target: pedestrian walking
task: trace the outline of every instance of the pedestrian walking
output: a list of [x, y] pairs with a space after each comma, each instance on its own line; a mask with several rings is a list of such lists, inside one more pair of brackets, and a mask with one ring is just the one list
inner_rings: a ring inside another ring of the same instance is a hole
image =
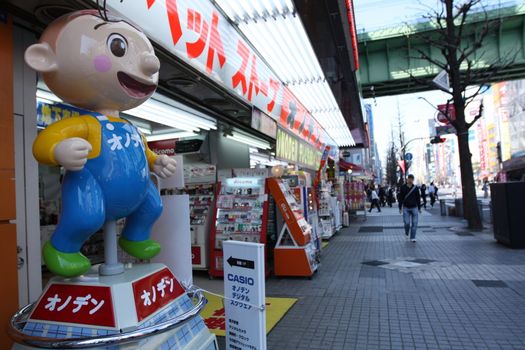
[[369, 211], [370, 213], [374, 207], [374, 206], [377, 208], [378, 212], [381, 212], [381, 210], [379, 202], [379, 197], [375, 188], [372, 188], [370, 193], [371, 201], [371, 205]]
[[385, 207], [386, 203], [386, 194], [385, 187], [380, 185], [378, 187], [378, 192], [380, 205], [381, 207]]
[[420, 193], [423, 204], [423, 206], [426, 210], [427, 201], [426, 196], [427, 198], [427, 188], [425, 184], [422, 184], [420, 188]]
[[430, 198], [430, 203], [432, 207], [433, 207], [436, 200], [437, 192], [437, 188], [434, 184], [432, 181], [428, 188], [428, 194]]
[[400, 214], [403, 213], [403, 218], [406, 238], [411, 240], [412, 242], [416, 242], [416, 234], [418, 222], [418, 217], [421, 210], [420, 190], [414, 183], [414, 176], [410, 174], [407, 178], [407, 183], [402, 186], [399, 195], [399, 206]]
[[390, 208], [392, 208], [392, 206], [395, 201], [395, 197], [394, 195], [395, 191], [393, 187], [389, 187], [388, 191], [387, 192], [387, 202]]
[[484, 198], [488, 198], [489, 196], [489, 184], [487, 179], [485, 179], [484, 182], [482, 189], [484, 193]]

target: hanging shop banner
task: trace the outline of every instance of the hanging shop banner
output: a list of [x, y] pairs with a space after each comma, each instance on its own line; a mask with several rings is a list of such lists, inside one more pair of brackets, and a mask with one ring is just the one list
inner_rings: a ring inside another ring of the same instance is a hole
[[265, 299], [265, 275], [264, 244], [233, 241], [229, 240], [223, 242], [224, 260], [224, 284], [226, 327], [226, 349], [235, 349], [266, 350], [266, 322]]
[[274, 139], [276, 138], [277, 130], [277, 125], [275, 121], [270, 117], [255, 107], [252, 113], [251, 127], [263, 133], [268, 136], [272, 137]]
[[354, 70], [359, 70], [359, 61], [358, 42], [356, 26], [355, 21], [355, 17], [353, 1], [351, 0], [346, 0], [347, 18], [349, 23], [352, 48], [353, 53], [354, 65]]
[[335, 145], [335, 143], [321, 126], [292, 93], [273, 73], [251, 46], [216, 8], [211, 1], [175, 0], [139, 0], [133, 1], [107, 0], [108, 8], [135, 23], [139, 24], [149, 38], [192, 66], [209, 76], [227, 89], [234, 92], [273, 118], [281, 126], [320, 150], [326, 144]]
[[[438, 121], [443, 124], [447, 125], [450, 124], [450, 121], [454, 121], [456, 118], [456, 113], [454, 104], [448, 104], [447, 108], [447, 104], [439, 104], [441, 105], [437, 105], [438, 112], [437, 117]], [[448, 115], [448, 119], [446, 115], [446, 113]], [[448, 108], [448, 112], [447, 111]]]
[[309, 169], [316, 170], [321, 160], [321, 151], [302, 140], [280, 128], [278, 128], [276, 142], [276, 158], [285, 161], [299, 165]]
[[184, 180], [186, 184], [201, 183], [213, 183], [216, 181], [217, 171], [216, 166], [212, 164], [202, 163], [189, 163], [184, 165]]
[[66, 104], [59, 103], [49, 104], [38, 100], [37, 105], [37, 126], [43, 128], [44, 128], [59, 120], [71, 117], [78, 117], [82, 115], [90, 115], [94, 116], [98, 115], [94, 112], [74, 107]]
[[313, 188], [316, 189], [319, 184], [321, 180], [321, 178], [322, 172], [327, 162], [330, 151], [330, 146], [326, 146], [323, 152], [319, 162], [319, 166], [317, 170], [316, 175], [314, 182]]

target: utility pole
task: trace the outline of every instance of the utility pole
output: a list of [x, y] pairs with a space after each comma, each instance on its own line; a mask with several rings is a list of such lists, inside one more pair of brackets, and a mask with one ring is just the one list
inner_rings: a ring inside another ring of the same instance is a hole
[[407, 171], [405, 159], [405, 149], [404, 136], [404, 132], [402, 131], [401, 112], [400, 113], [399, 99], [397, 99], [397, 115], [399, 136], [400, 148], [400, 153], [401, 161], [403, 162], [405, 169], [400, 169], [400, 179], [404, 182], [406, 181]]

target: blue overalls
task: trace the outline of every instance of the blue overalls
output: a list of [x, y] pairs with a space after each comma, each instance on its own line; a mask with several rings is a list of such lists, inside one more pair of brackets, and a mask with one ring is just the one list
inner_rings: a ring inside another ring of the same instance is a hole
[[138, 242], [148, 239], [153, 224], [162, 212], [162, 203], [158, 192], [150, 178], [148, 163], [142, 138], [135, 126], [126, 122], [110, 122], [106, 116], [100, 115], [96, 116], [101, 126], [101, 147], [99, 156], [89, 160], [81, 171], [67, 171], [64, 177], [62, 187], [62, 208], [60, 220], [51, 239], [52, 245], [63, 253], [77, 253], [87, 239], [101, 228], [106, 221], [115, 220], [126, 217], [126, 224], [122, 234], [125, 239]]

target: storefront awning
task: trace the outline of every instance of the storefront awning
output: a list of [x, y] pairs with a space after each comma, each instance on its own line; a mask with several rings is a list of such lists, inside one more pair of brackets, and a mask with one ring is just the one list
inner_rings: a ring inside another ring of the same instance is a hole
[[356, 171], [364, 171], [364, 169], [362, 167], [350, 162], [344, 161], [341, 157], [339, 160], [339, 166], [340, 170], [345, 171], [349, 170]]

